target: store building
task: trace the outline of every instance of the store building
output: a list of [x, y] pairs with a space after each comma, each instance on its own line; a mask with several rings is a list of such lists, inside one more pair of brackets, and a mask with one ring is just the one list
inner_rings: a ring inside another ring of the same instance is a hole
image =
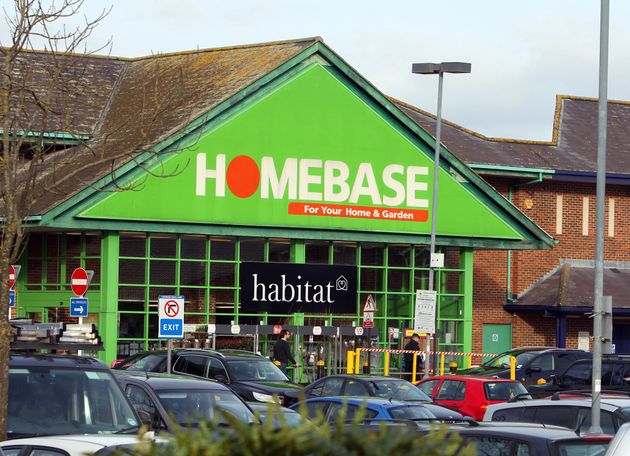
[[[443, 131], [443, 142], [447, 148], [465, 162], [547, 232], [552, 234], [557, 244], [551, 250], [476, 252], [474, 263], [473, 350], [497, 351], [514, 346], [539, 345], [590, 349], [593, 322], [591, 317], [594, 298], [594, 274], [598, 107], [596, 99], [570, 96], [557, 96], [552, 139], [548, 141], [534, 141], [487, 137], [446, 120]], [[630, 353], [630, 303], [627, 280], [630, 273], [630, 235], [626, 221], [630, 205], [630, 163], [627, 158], [630, 141], [630, 102], [610, 100], [608, 104], [604, 287], [604, 295], [613, 297], [613, 341], [617, 353]], [[430, 114], [400, 102], [395, 103], [429, 133], [435, 129], [435, 120]], [[491, 334], [500, 334], [499, 343], [492, 343]]]
[[[100, 141], [101, 150], [128, 151], [128, 160], [96, 160], [85, 147], [85, 159], [95, 162], [83, 178], [66, 181], [37, 201], [29, 221], [33, 229], [20, 265], [17, 313], [43, 321], [68, 320], [69, 276], [79, 266], [96, 271], [88, 295], [91, 321], [97, 323], [105, 346], [104, 357], [108, 362], [135, 349], [153, 347], [157, 340], [157, 301], [159, 295], [184, 295], [186, 325], [215, 323], [324, 325], [341, 326], [361, 325], [361, 310], [369, 294], [376, 300], [375, 326], [379, 344], [387, 341], [388, 329], [412, 326], [416, 290], [427, 287], [434, 139], [317, 38], [129, 59], [72, 55], [62, 57], [69, 71], [80, 71], [92, 94], [89, 102], [71, 106], [73, 126], [87, 143]], [[436, 274], [441, 349], [469, 352], [473, 346], [474, 259], [478, 249], [509, 250], [550, 249], [554, 240], [446, 148], [440, 162], [437, 245], [445, 255], [445, 265]], [[46, 69], [48, 54], [32, 53], [32, 69]], [[273, 285], [256, 282], [273, 271], [280, 282]], [[346, 284], [352, 297], [334, 297]], [[326, 273], [337, 279], [318, 282]]]

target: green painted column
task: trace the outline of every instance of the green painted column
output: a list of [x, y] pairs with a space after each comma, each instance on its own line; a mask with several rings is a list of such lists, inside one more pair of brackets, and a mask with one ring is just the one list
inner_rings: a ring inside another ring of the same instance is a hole
[[296, 240], [291, 245], [290, 258], [292, 263], [300, 264], [304, 264], [306, 260], [305, 255], [305, 240]]
[[101, 242], [101, 303], [99, 315], [99, 331], [104, 347], [104, 352], [100, 352], [100, 358], [108, 364], [116, 359], [117, 351], [118, 327], [118, 289], [119, 267], [119, 232], [104, 232]]
[[471, 352], [472, 348], [472, 336], [473, 314], [473, 248], [462, 248], [461, 259], [464, 270], [463, 279], [464, 306], [463, 325], [463, 352]]

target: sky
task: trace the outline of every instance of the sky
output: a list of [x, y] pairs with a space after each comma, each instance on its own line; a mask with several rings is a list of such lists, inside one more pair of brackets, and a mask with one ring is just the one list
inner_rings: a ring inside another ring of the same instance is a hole
[[[112, 38], [111, 55], [132, 57], [169, 52], [319, 36], [337, 53], [383, 93], [435, 114], [437, 99], [437, 77], [411, 74], [412, 62], [466, 61], [472, 63], [472, 74], [445, 74], [443, 117], [487, 136], [550, 141], [557, 94], [598, 97], [600, 1], [594, 0], [389, 0], [321, 0], [317, 1], [287, 0], [86, 0], [82, 13], [89, 18], [95, 17], [104, 8], [113, 8], [89, 39], [93, 49]], [[608, 99], [630, 100], [630, 0], [611, 0]], [[7, 45], [8, 28], [1, 24], [0, 43]], [[0, 0], [0, 5], [11, 11], [13, 0]]]

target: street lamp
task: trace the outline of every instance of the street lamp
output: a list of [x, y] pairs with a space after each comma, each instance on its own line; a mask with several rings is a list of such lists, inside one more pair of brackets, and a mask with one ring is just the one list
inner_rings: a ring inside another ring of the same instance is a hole
[[[443, 73], [471, 73], [471, 63], [461, 62], [443, 62], [441, 63], [416, 63], [412, 64], [412, 73], [417, 74], [436, 74], [439, 76], [438, 85], [438, 100], [436, 120], [435, 153], [433, 179], [433, 188], [431, 212], [430, 262], [429, 267], [429, 280], [428, 289], [434, 291], [434, 265], [438, 262], [443, 262], [436, 258], [435, 251], [436, 227], [438, 192], [438, 181], [441, 139], [441, 115], [442, 107]], [[430, 354], [430, 338], [427, 339], [425, 358], [425, 377], [428, 377], [428, 370]], [[435, 352], [438, 352], [437, 321], [435, 321]], [[436, 365], [435, 358], [433, 365]], [[435, 312], [436, 318], [437, 319], [437, 312]]]

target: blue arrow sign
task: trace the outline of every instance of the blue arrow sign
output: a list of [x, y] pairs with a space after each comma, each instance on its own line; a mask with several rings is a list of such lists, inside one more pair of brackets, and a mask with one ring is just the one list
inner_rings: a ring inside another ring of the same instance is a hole
[[88, 317], [88, 298], [70, 298], [70, 317]]
[[15, 307], [16, 303], [15, 298], [15, 292], [14, 290], [10, 290], [9, 293], [9, 308], [14, 307]]

